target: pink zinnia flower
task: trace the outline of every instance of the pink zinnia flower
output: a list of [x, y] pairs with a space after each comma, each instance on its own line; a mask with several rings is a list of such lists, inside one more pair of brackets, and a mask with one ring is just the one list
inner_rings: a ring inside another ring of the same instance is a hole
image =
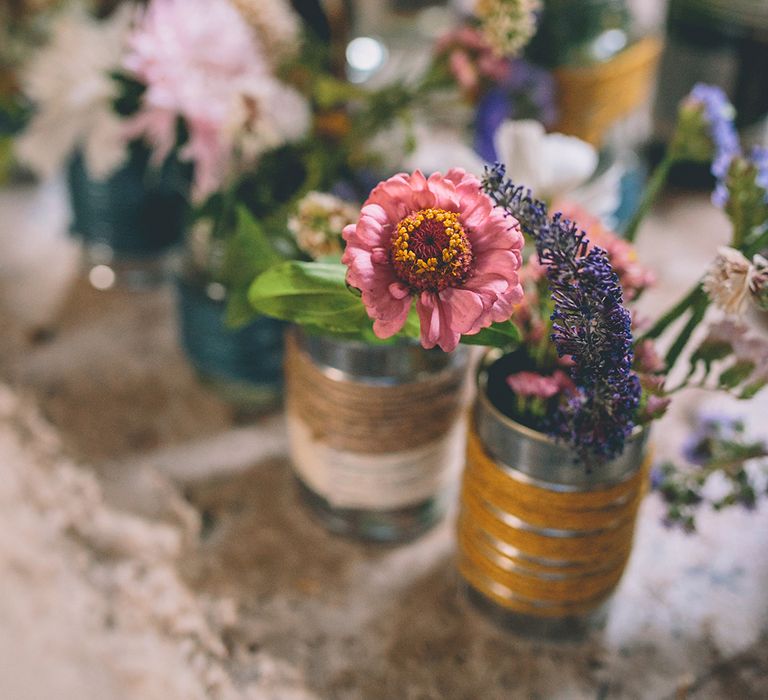
[[458, 168], [444, 175], [436, 173], [427, 178], [420, 172], [396, 175], [378, 185], [363, 206], [358, 223], [345, 227], [343, 236], [347, 244], [343, 259], [348, 268], [348, 283], [360, 290], [369, 316], [374, 319], [374, 332], [381, 338], [391, 337], [403, 328], [414, 298], [421, 325], [421, 343], [426, 349], [438, 345], [445, 351], [454, 350], [463, 334], [472, 335], [495, 322], [508, 321], [514, 307], [523, 297], [518, 277], [523, 239], [518, 223], [510, 218], [483, 193], [478, 179]]
[[564, 391], [571, 391], [574, 387], [572, 380], [562, 370], [556, 370], [553, 374], [548, 376], [533, 372], [524, 371], [509, 375], [506, 380], [509, 387], [516, 395], [523, 397], [533, 397], [547, 399]]

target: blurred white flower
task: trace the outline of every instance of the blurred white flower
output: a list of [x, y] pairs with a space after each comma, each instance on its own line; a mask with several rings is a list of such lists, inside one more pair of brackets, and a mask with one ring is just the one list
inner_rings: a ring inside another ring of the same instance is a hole
[[480, 19], [481, 29], [488, 42], [500, 56], [513, 56], [518, 54], [528, 43], [536, 32], [536, 13], [541, 7], [540, 0], [476, 0], [473, 13]]
[[267, 57], [277, 62], [293, 57], [299, 49], [301, 24], [298, 17], [292, 8], [288, 0], [230, 0], [252, 28], [257, 32], [261, 41], [267, 50]]
[[768, 337], [765, 333], [747, 324], [741, 319], [729, 318], [727, 317], [709, 327], [707, 341], [724, 342], [732, 347], [735, 360], [739, 362], [752, 364], [754, 368], [749, 379], [750, 382], [763, 381], [768, 381]]
[[241, 159], [246, 166], [255, 162], [261, 154], [273, 148], [299, 140], [307, 134], [311, 126], [311, 111], [307, 100], [296, 90], [275, 80], [267, 81], [258, 81], [238, 95], [231, 113], [228, 127]]
[[460, 136], [454, 131], [424, 126], [415, 127], [414, 134], [416, 146], [413, 152], [405, 157], [404, 161], [399, 167], [409, 171], [419, 169], [427, 175], [436, 172], [444, 173], [454, 167], [458, 167], [478, 176], [482, 176], [485, 164], [482, 158], [477, 155], [473, 149], [463, 143]]
[[733, 248], [724, 246], [718, 249], [718, 253], [705, 276], [702, 283], [702, 287], [716, 306], [729, 314], [739, 316], [743, 315], [747, 308], [750, 292], [755, 290], [757, 286], [756, 281], [768, 271], [768, 262], [761, 256], [757, 255], [752, 263], [739, 251]]
[[117, 95], [117, 86], [110, 74], [119, 68], [133, 11], [130, 6], [123, 6], [108, 19], [98, 20], [89, 15], [81, 6], [77, 5], [60, 16], [53, 27], [49, 44], [39, 51], [22, 75], [22, 89], [34, 104], [36, 111], [30, 123], [15, 144], [18, 159], [41, 176], [46, 177], [56, 172], [76, 148], [82, 148], [88, 173], [96, 178], [106, 178], [123, 163], [126, 157], [127, 138], [122, 121], [112, 108], [112, 102]]
[[359, 209], [343, 200], [327, 193], [311, 191], [299, 201], [295, 215], [289, 218], [288, 227], [300, 249], [314, 259], [332, 256], [341, 255], [343, 247], [342, 231], [345, 226], [356, 222], [359, 215]]
[[565, 196], [586, 182], [594, 174], [598, 161], [598, 152], [591, 145], [575, 137], [557, 133], [546, 133], [542, 124], [533, 120], [506, 120], [497, 130], [494, 139], [496, 150], [509, 178], [517, 184], [525, 185], [538, 197], [544, 199], [555, 199]]

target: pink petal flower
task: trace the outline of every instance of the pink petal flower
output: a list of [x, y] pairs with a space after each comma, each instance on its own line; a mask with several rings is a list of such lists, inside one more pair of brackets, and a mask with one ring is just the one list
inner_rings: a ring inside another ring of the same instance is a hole
[[267, 61], [255, 34], [232, 4], [226, 0], [151, 0], [130, 37], [123, 67], [139, 82], [146, 87], [139, 112], [128, 123], [129, 136], [144, 137], [153, 149], [153, 162], [162, 162], [176, 145], [178, 120], [182, 119], [189, 137], [178, 156], [195, 164], [194, 193], [200, 201], [218, 189], [233, 167], [234, 153], [242, 138], [261, 128], [272, 133], [279, 125], [263, 126], [259, 119], [269, 122], [269, 100], [281, 91]]
[[481, 190], [480, 181], [461, 170], [455, 169], [444, 175], [436, 173], [427, 178], [420, 172], [396, 175], [376, 186], [363, 207], [357, 224], [345, 227], [343, 234], [347, 246], [342, 260], [348, 267], [347, 281], [360, 291], [368, 314], [374, 321], [374, 332], [381, 337], [389, 337], [402, 329], [414, 297], [421, 327], [421, 343], [428, 348], [439, 346], [446, 351], [454, 350], [463, 334], [472, 335], [496, 322], [507, 320], [523, 296], [518, 274], [521, 264], [522, 235], [516, 221], [507, 217]]
[[523, 397], [535, 397], [545, 399], [550, 398], [561, 392], [561, 385], [557, 378], [553, 376], [547, 376], [532, 372], [524, 371], [509, 375], [506, 379], [509, 388], [517, 395]]

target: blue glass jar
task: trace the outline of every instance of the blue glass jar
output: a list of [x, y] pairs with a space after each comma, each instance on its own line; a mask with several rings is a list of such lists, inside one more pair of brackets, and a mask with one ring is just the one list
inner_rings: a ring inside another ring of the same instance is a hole
[[118, 280], [130, 286], [141, 286], [166, 279], [168, 271], [168, 253], [182, 241], [188, 210], [189, 173], [186, 168], [171, 160], [158, 172], [149, 165], [150, 152], [140, 143], [130, 145], [128, 163], [105, 180], [95, 180], [89, 176], [81, 153], [76, 153], [69, 164], [68, 179], [72, 212], [71, 232], [83, 241], [90, 280], [98, 287], [109, 287]]
[[233, 328], [226, 324], [226, 290], [220, 283], [207, 281], [202, 277], [188, 273], [177, 278], [177, 291], [180, 340], [185, 354], [201, 379], [222, 397], [244, 413], [263, 413], [278, 407], [282, 401], [283, 323], [266, 317], [259, 318], [244, 327]]

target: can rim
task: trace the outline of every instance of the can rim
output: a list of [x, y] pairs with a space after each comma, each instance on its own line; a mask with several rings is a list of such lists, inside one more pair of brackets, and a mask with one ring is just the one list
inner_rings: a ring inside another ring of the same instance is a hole
[[[477, 400], [483, 404], [483, 409], [489, 412], [498, 422], [530, 439], [555, 447], [565, 447], [561, 442], [545, 433], [525, 425], [511, 418], [496, 407], [491, 401], [487, 394], [487, 386], [488, 378], [487, 371], [489, 366], [505, 355], [504, 351], [498, 348], [490, 348], [482, 357], [475, 374], [477, 389]], [[648, 427], [640, 425], [635, 425], [627, 441], [633, 442], [641, 437]]]

